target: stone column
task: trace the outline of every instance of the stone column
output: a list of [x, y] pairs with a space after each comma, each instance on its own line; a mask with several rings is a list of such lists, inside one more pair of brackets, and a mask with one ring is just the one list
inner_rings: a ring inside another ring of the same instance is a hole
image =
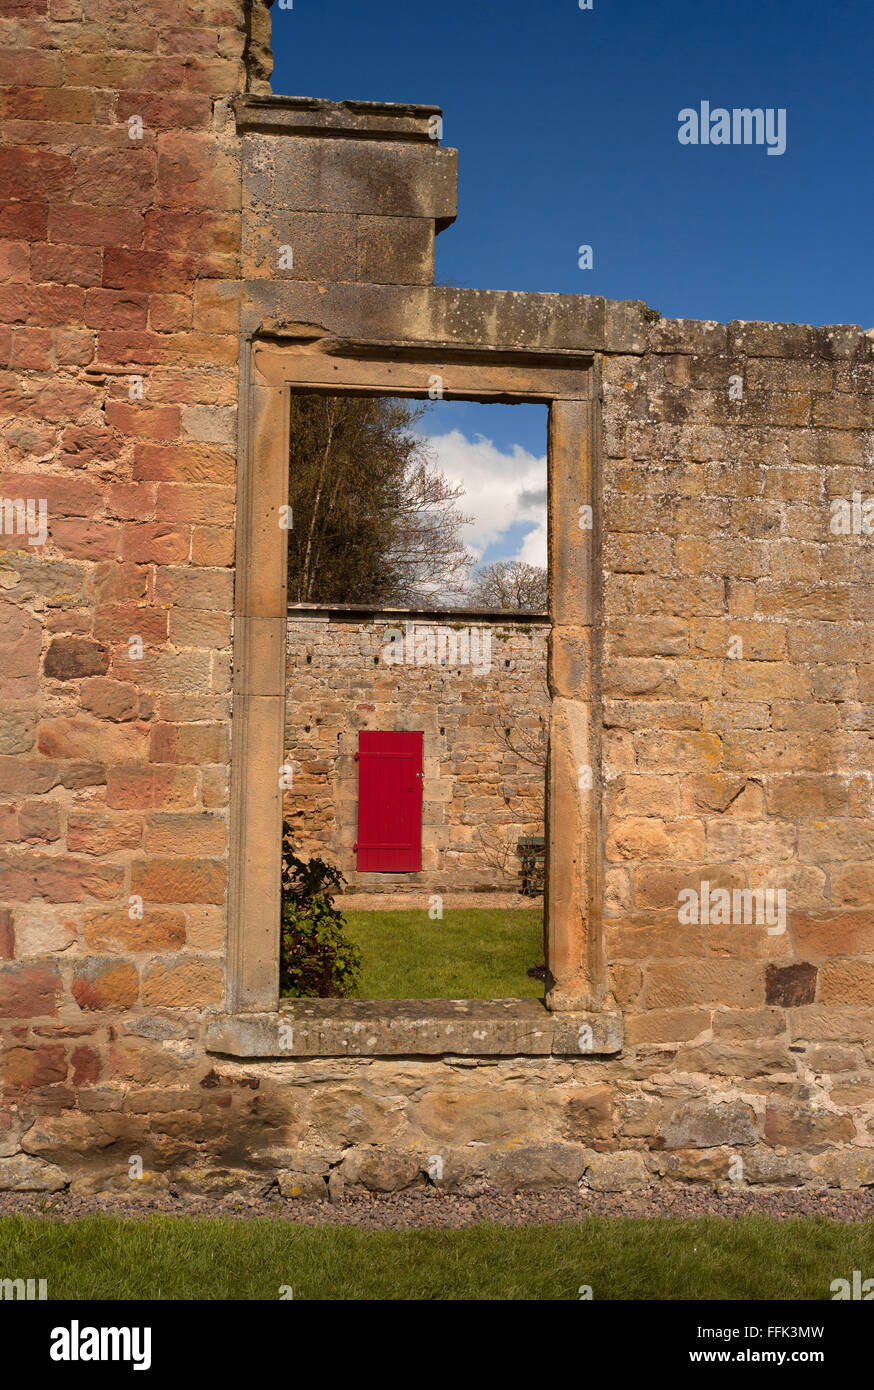
[[280, 776], [284, 758], [285, 643], [287, 616], [287, 547], [280, 517], [288, 501], [289, 389], [259, 379], [256, 363], [248, 396], [248, 410], [242, 435], [251, 434], [251, 448], [244, 443], [238, 495], [234, 666], [233, 743], [231, 797], [232, 855], [229, 906], [229, 1000], [232, 1010], [270, 1010], [278, 1007], [278, 968], [281, 901], [281, 849], [282, 795]]
[[545, 903], [547, 962], [554, 981], [546, 1000], [552, 1009], [566, 1011], [595, 1010], [604, 1002], [601, 869], [599, 820], [600, 766], [596, 721], [598, 714], [597, 646], [598, 598], [598, 498], [593, 402], [557, 399], [551, 407], [549, 430], [549, 562], [551, 622], [548, 680], [552, 700], [547, 791], [547, 875]]

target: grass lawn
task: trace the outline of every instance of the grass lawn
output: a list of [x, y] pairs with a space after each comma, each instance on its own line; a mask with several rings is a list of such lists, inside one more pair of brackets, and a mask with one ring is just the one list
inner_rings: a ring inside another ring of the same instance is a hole
[[544, 983], [527, 975], [527, 969], [543, 962], [543, 913], [536, 909], [461, 909], [445, 911], [442, 920], [431, 920], [426, 909], [391, 911], [346, 911], [349, 936], [362, 948], [363, 966], [359, 994], [362, 998], [504, 998], [543, 997]]
[[832, 1279], [851, 1278], [854, 1268], [870, 1272], [874, 1250], [871, 1223], [843, 1224], [819, 1218], [779, 1221], [764, 1217], [672, 1219], [588, 1219], [572, 1224], [510, 1228], [488, 1223], [457, 1230], [374, 1232], [351, 1227], [295, 1225], [285, 1220], [216, 1218], [208, 1220], [153, 1215], [135, 1222], [96, 1215], [67, 1223], [17, 1216], [0, 1219], [0, 1272], [5, 1277], [46, 1277], [49, 1299], [278, 1299], [281, 1286], [291, 1287], [295, 1299], [534, 1299], [577, 1300], [581, 1284], [591, 1286], [595, 1300], [778, 1299], [829, 1300]]

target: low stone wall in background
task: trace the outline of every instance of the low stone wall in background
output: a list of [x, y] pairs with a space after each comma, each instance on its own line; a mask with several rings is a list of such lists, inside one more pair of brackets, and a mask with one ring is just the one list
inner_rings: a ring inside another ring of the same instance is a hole
[[[353, 609], [295, 608], [289, 611], [287, 655], [286, 754], [292, 785], [285, 796], [285, 813], [292, 825], [297, 846], [305, 854], [320, 854], [339, 865], [355, 893], [450, 892], [522, 888], [518, 838], [544, 835], [544, 792], [549, 696], [546, 681], [548, 621], [521, 615], [505, 618], [474, 614], [381, 612], [363, 614]], [[358, 765], [355, 760], [359, 730], [424, 731], [422, 870], [417, 873], [359, 873], [356, 868]]]

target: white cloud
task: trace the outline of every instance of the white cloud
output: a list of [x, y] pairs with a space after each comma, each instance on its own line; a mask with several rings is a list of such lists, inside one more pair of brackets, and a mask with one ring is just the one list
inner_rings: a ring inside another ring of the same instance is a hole
[[545, 567], [547, 562], [546, 519], [546, 458], [533, 455], [519, 445], [513, 445], [512, 452], [504, 453], [485, 437], [477, 434], [472, 441], [457, 429], [442, 435], [423, 435], [428, 444], [429, 455], [451, 482], [463, 486], [465, 495], [459, 503], [459, 509], [475, 518], [463, 533], [464, 541], [480, 560], [488, 546], [499, 545], [509, 528], [526, 522], [531, 528], [519, 544], [518, 538], [507, 538], [498, 558], [523, 561]]

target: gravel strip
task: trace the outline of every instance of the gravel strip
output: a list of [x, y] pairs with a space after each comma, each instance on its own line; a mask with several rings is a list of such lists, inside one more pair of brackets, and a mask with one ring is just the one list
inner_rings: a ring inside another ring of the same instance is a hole
[[0, 1193], [0, 1217], [18, 1213], [66, 1222], [93, 1213], [138, 1219], [156, 1213], [198, 1217], [271, 1217], [308, 1225], [349, 1225], [372, 1230], [459, 1228], [486, 1221], [512, 1226], [579, 1221], [587, 1216], [624, 1217], [686, 1217], [712, 1215], [730, 1218], [757, 1213], [781, 1220], [817, 1215], [844, 1223], [874, 1219], [874, 1190], [843, 1192], [835, 1190], [743, 1191], [721, 1193], [689, 1187], [635, 1194], [564, 1191], [510, 1195], [490, 1194], [466, 1197], [429, 1188], [403, 1193], [346, 1197], [334, 1202], [305, 1202], [274, 1197], [202, 1197], [161, 1195], [137, 1200], [101, 1199], [65, 1193], [50, 1196], [18, 1193]]

